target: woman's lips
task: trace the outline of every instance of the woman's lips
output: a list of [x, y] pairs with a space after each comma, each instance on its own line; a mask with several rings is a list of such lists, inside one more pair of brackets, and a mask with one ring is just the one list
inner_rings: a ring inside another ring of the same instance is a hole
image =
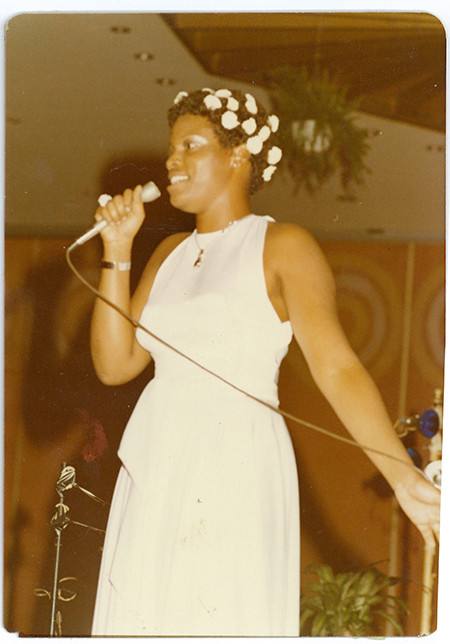
[[172, 191], [178, 189], [181, 185], [181, 187], [185, 184], [188, 179], [188, 175], [176, 174], [178, 175], [174, 175], [169, 178], [171, 184], [167, 187], [168, 191]]

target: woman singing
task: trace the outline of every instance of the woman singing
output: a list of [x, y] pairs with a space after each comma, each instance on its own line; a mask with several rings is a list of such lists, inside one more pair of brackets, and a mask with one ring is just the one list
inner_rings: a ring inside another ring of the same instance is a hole
[[299, 636], [299, 505], [296, 466], [290, 438], [282, 416], [256, 399], [278, 407], [277, 383], [279, 367], [294, 334], [314, 378], [355, 441], [379, 452], [366, 452], [392, 487], [402, 508], [421, 531], [426, 541], [432, 544], [439, 531], [439, 492], [408, 464], [412, 463], [395, 433], [375, 385], [348, 344], [337, 319], [333, 276], [315, 241], [304, 229], [250, 213], [249, 195], [271, 178], [282, 152], [276, 145], [277, 117], [268, 113], [251, 95], [237, 91], [204, 89], [190, 93], [180, 92], [169, 112], [170, 152], [167, 162], [170, 200], [174, 207], [196, 216], [196, 231], [167, 237], [150, 258], [135, 293], [130, 299], [129, 274], [132, 244], [144, 218], [140, 186], [116, 196], [96, 212], [96, 219], [105, 219], [109, 225], [103, 229], [104, 259], [100, 291], [158, 337], [149, 335], [98, 299], [92, 321], [92, 352], [96, 370], [103, 383], [115, 385], [130, 381], [154, 359], [155, 375], [142, 394], [125, 431], [118, 453], [122, 463], [110, 514], [99, 581], [93, 631], [95, 635], [240, 636]]

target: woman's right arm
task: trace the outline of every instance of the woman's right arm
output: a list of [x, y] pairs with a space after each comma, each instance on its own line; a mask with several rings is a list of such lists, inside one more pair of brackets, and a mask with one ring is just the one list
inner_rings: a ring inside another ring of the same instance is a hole
[[[96, 212], [96, 220], [104, 219], [109, 223], [101, 232], [104, 248], [103, 260], [117, 264], [114, 268], [103, 268], [98, 289], [102, 294], [134, 319], [138, 320], [144, 307], [157, 272], [163, 261], [184, 236], [176, 235], [168, 238], [161, 243], [151, 257], [144, 271], [134, 295], [130, 298], [130, 270], [119, 270], [117, 262], [131, 262], [131, 251], [134, 238], [143, 222], [145, 214], [141, 196], [141, 186], [137, 186], [134, 190], [126, 190], [123, 195], [117, 195], [103, 207], [99, 207]], [[151, 360], [150, 353], [141, 347], [135, 338], [135, 327], [121, 314], [98, 297], [94, 309], [91, 327], [91, 349], [94, 366], [99, 379], [106, 385], [117, 385], [126, 383], [141, 373]]]

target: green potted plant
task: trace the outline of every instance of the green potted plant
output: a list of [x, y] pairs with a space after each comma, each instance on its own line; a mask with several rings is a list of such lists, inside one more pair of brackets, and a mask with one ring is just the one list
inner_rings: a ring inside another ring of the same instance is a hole
[[401, 580], [386, 575], [373, 566], [357, 572], [335, 573], [329, 565], [321, 564], [310, 564], [305, 570], [305, 574], [314, 576], [319, 581], [308, 581], [301, 599], [300, 635], [308, 634], [314, 637], [331, 636], [345, 636], [358, 637], [374, 635], [371, 629], [373, 621], [378, 617], [391, 623], [399, 635], [404, 634], [400, 619], [401, 615], [409, 612], [407, 604], [403, 599], [388, 593], [387, 589], [397, 584]]
[[268, 78], [271, 88], [271, 97], [274, 110], [280, 119], [280, 138], [283, 149], [283, 163], [290, 173], [297, 189], [303, 184], [311, 193], [317, 189], [335, 173], [339, 172], [342, 187], [346, 190], [351, 182], [361, 185], [365, 173], [369, 171], [364, 162], [364, 158], [369, 149], [368, 131], [355, 125], [355, 111], [360, 103], [359, 98], [351, 101], [347, 99], [348, 88], [324, 70], [320, 75], [310, 75], [305, 67], [281, 66], [270, 71]]

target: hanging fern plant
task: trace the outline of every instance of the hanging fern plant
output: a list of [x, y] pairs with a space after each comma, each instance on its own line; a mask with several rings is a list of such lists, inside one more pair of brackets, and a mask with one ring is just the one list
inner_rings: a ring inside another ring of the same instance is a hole
[[364, 162], [364, 158], [369, 149], [367, 130], [358, 127], [355, 123], [354, 113], [360, 103], [359, 99], [351, 101], [347, 99], [348, 88], [329, 76], [328, 70], [324, 70], [320, 76], [310, 76], [305, 66], [300, 69], [290, 66], [281, 66], [271, 71], [269, 77], [273, 107], [280, 119], [280, 139], [283, 150], [283, 162], [292, 176], [297, 189], [303, 185], [308, 191], [313, 192], [323, 185], [332, 175], [339, 171], [342, 188], [347, 190], [351, 182], [361, 185], [365, 173], [369, 171]]

